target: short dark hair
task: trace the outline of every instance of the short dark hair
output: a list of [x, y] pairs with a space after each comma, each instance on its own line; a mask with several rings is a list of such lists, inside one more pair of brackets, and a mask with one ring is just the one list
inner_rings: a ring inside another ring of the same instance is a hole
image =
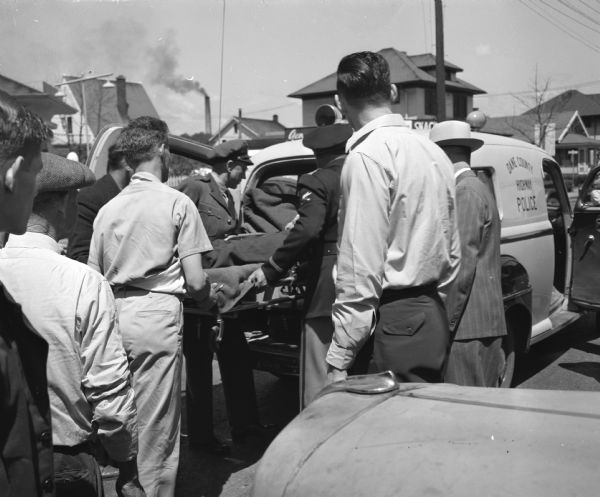
[[40, 151], [43, 142], [51, 136], [51, 132], [39, 117], [23, 107], [5, 92], [0, 91], [0, 166], [3, 172], [9, 160], [20, 156], [30, 158]]
[[389, 102], [391, 98], [390, 91], [391, 85], [389, 65], [384, 57], [377, 53], [365, 51], [351, 54], [343, 57], [338, 66], [337, 73], [337, 92], [351, 104], [372, 103], [376, 104]]
[[124, 159], [125, 159], [123, 151], [117, 147], [115, 143], [109, 147], [108, 153], [107, 170], [110, 171], [115, 171], [124, 168], [125, 164]]
[[148, 116], [142, 116], [130, 122], [123, 130], [119, 136], [115, 144], [116, 149], [122, 152], [129, 166], [135, 169], [143, 162], [151, 160], [156, 154], [161, 145], [168, 146], [168, 135], [169, 131], [166, 123], [160, 119]]

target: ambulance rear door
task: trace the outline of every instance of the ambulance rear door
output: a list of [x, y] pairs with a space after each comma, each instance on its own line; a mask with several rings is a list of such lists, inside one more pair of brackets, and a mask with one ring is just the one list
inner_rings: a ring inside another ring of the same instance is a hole
[[582, 187], [574, 209], [573, 221], [569, 230], [572, 246], [572, 277], [570, 297], [571, 303], [584, 308], [600, 309], [600, 167], [595, 167], [589, 173]]

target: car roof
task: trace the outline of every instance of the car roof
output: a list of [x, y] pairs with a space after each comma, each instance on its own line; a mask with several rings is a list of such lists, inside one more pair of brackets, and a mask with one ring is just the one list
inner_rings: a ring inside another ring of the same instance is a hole
[[[301, 140], [292, 140], [267, 147], [253, 155], [252, 159], [254, 166], [275, 160], [287, 159], [297, 157], [306, 157], [314, 155], [311, 149], [304, 147]], [[490, 146], [503, 146], [534, 150], [550, 156], [538, 147], [524, 141], [509, 137], [488, 133], [472, 132], [471, 137], [483, 140], [485, 145]], [[417, 134], [428, 136], [429, 132], [426, 130], [415, 130]]]

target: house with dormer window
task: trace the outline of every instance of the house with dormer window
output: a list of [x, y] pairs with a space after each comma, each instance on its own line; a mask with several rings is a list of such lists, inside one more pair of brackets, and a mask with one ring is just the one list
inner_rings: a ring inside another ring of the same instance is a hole
[[[393, 48], [385, 48], [378, 52], [386, 59], [390, 67], [391, 79], [398, 89], [398, 97], [392, 107], [393, 112], [401, 114], [414, 121], [435, 121], [437, 112], [436, 87], [436, 57], [430, 53], [411, 55]], [[473, 95], [487, 93], [457, 76], [464, 70], [453, 63], [445, 61], [446, 119], [464, 120], [472, 109]], [[313, 126], [315, 113], [321, 105], [335, 105], [334, 96], [337, 92], [336, 87], [336, 73], [334, 72], [287, 96], [302, 99], [302, 114], [303, 126]]]

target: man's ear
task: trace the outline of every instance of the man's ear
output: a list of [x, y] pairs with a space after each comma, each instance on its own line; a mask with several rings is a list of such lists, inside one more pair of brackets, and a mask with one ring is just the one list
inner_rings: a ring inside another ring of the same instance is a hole
[[228, 173], [230, 173], [234, 166], [233, 167], [233, 162], [232, 160], [228, 160], [226, 163], [226, 169]]
[[337, 94], [335, 94], [334, 97], [334, 101], [336, 106], [339, 110], [343, 112], [342, 106], [339, 95]]
[[24, 161], [24, 156], [18, 156], [13, 163], [7, 170], [5, 174], [4, 181], [4, 187], [8, 192], [13, 192], [15, 187], [15, 178], [19, 170], [22, 166]]
[[163, 142], [159, 148], [159, 154], [162, 156], [164, 154], [165, 150], [165, 145]]
[[391, 84], [390, 93], [391, 101], [392, 103], [396, 103], [398, 98], [398, 90], [396, 85], [395, 84]]

